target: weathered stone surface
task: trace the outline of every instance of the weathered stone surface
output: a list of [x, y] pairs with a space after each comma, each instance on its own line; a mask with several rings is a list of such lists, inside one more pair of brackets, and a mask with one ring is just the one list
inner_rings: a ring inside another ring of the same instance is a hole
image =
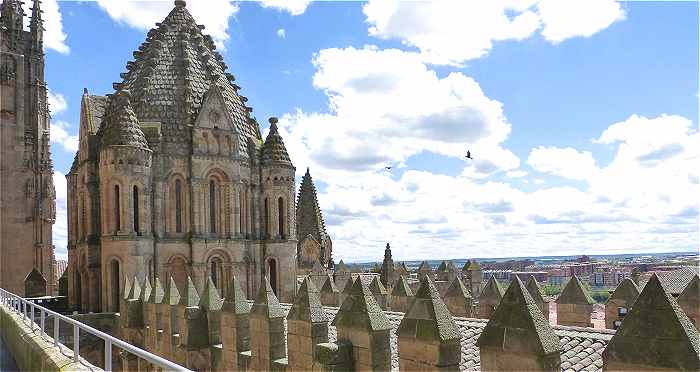
[[467, 288], [459, 277], [455, 277], [445, 292], [444, 301], [448, 309], [453, 316], [468, 317], [472, 317], [472, 297]]
[[191, 278], [188, 275], [186, 285], [180, 294], [180, 298], [179, 305], [187, 307], [193, 307], [198, 306], [200, 301], [200, 297], [194, 284]]
[[271, 370], [276, 368], [275, 361], [279, 359], [286, 358], [286, 344], [284, 324], [285, 313], [282, 309], [279, 302], [266, 276], [263, 284], [260, 288], [249, 317], [251, 336], [250, 340], [251, 350], [250, 368], [253, 370]]
[[534, 276], [530, 275], [526, 284], [526, 287], [529, 293], [544, 315], [545, 319], [549, 319], [549, 301], [546, 301], [542, 293], [538, 283]]
[[[45, 55], [43, 51], [43, 29], [39, 2], [33, 2], [31, 21], [26, 18], [20, 1], [3, 0], [0, 23], [0, 140], [0, 204], [1, 208], [0, 221], [0, 288], [25, 297], [55, 295], [56, 279], [54, 272], [54, 243], [52, 239], [52, 228], [56, 218], [56, 193], [53, 177], [60, 177], [58, 172], [55, 176], [51, 158], [51, 139], [50, 116], [47, 83], [45, 79]], [[47, 281], [43, 289], [40, 281], [29, 285], [24, 280], [33, 269], [39, 271]]]
[[489, 280], [481, 293], [479, 300], [479, 317], [484, 318], [490, 318], [501, 299], [504, 293], [504, 291], [500, 284], [495, 278], [494, 276], [490, 276]]
[[261, 286], [251, 311], [251, 314], [258, 315], [262, 315], [268, 318], [284, 318], [285, 316], [280, 305], [279, 301], [275, 295], [270, 284], [269, 280], [265, 277], [263, 285]]
[[422, 277], [427, 275], [432, 277], [433, 273], [433, 271], [431, 267], [427, 261], [423, 261], [418, 268], [417, 271], [419, 279], [419, 281]]
[[698, 331], [669, 293], [665, 290], [657, 276], [653, 274], [645, 286], [619, 328], [603, 352], [604, 370], [640, 370], [663, 369], [691, 371], [700, 370], [700, 344]]
[[558, 298], [557, 301], [558, 304], [594, 304], [595, 302], [590, 295], [586, 289], [585, 289], [577, 276], [573, 276], [567, 283]]
[[587, 290], [583, 286], [577, 276], [573, 276], [567, 283], [561, 293], [557, 300], [557, 324], [584, 327], [593, 327], [591, 320], [591, 315], [595, 301], [591, 297]]
[[[318, 202], [316, 189], [309, 171], [308, 166], [306, 172], [301, 181], [296, 205], [297, 237], [297, 259], [299, 268], [309, 269], [315, 260], [319, 260], [325, 267], [331, 260], [332, 256], [332, 241], [326, 230], [324, 219]], [[347, 268], [342, 260], [335, 267], [336, 272], [346, 272]], [[313, 244], [305, 242], [309, 239]]]
[[560, 371], [560, 353], [561, 349], [558, 337], [553, 330], [524, 285], [517, 276], [515, 276], [495, 311], [488, 321], [477, 342], [480, 349], [482, 369], [493, 371], [527, 370]]
[[305, 277], [294, 301], [287, 317], [288, 320], [301, 320], [314, 323], [323, 322], [328, 322], [320, 300], [319, 292], [309, 277]]
[[635, 283], [631, 279], [627, 278], [621, 282], [608, 299], [605, 305], [606, 328], [612, 329], [616, 329], [616, 321], [621, 322], [625, 315], [620, 313], [620, 309], [623, 308], [628, 311], [631, 307], [639, 294], [639, 290]]
[[44, 277], [42, 273], [35, 267], [27, 274], [24, 280], [24, 293], [25, 297], [38, 297], [47, 295], [47, 281]]
[[347, 293], [347, 297], [342, 304], [333, 322], [333, 326], [372, 331], [383, 331], [391, 329], [389, 323], [385, 315], [368, 287], [358, 278], [351, 284]]
[[696, 329], [700, 329], [700, 279], [696, 274], [690, 282], [679, 296], [677, 302], [691, 321], [695, 325]]

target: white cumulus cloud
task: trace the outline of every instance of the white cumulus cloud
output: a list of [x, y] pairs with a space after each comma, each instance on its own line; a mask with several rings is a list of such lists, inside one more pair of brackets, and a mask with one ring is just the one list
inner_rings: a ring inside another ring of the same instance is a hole
[[304, 13], [311, 2], [311, 0], [260, 0], [260, 5], [266, 8], [271, 8], [276, 9], [281, 11], [285, 11], [294, 16], [300, 15]]
[[52, 122], [50, 128], [50, 139], [51, 143], [57, 144], [62, 146], [63, 150], [69, 153], [73, 153], [77, 151], [79, 147], [79, 140], [78, 135], [73, 135], [69, 134], [68, 130], [70, 130], [70, 125], [63, 121], [58, 120]]
[[52, 113], [53, 114], [57, 114], [62, 112], [67, 109], [67, 102], [65, 98], [62, 94], [58, 93], [53, 93], [52, 91], [48, 91], [48, 99], [49, 107]]
[[526, 39], [540, 31], [543, 37], [550, 42], [557, 43], [572, 37], [589, 36], [606, 28], [615, 21], [624, 18], [624, 12], [615, 0], [525, 0], [408, 2], [404, 1], [370, 0], [363, 8], [369, 27], [369, 34], [381, 38], [401, 40], [406, 45], [417, 48], [428, 62], [435, 64], [461, 65], [466, 61], [482, 57], [491, 50], [495, 42]]
[[[163, 20], [174, 7], [173, 2], [169, 0], [149, 1], [101, 0], [96, 0], [100, 7], [105, 10], [112, 19], [138, 29], [145, 30], [155, 27], [155, 23]], [[198, 23], [206, 27], [204, 32], [212, 36], [218, 47], [222, 47], [224, 42], [228, 39], [228, 19], [240, 10], [236, 4], [228, 0], [201, 0], [195, 1], [189, 0], [186, 5], [187, 9]]]
[[580, 180], [585, 181], [595, 174], [598, 169], [591, 152], [587, 151], [579, 151], [573, 148], [569, 147], [564, 148], [540, 146], [531, 150], [527, 162], [534, 169], [538, 171], [563, 177], [574, 180]]
[[286, 33], [285, 29], [279, 29], [276, 31], [276, 35], [280, 38], [286, 38]]
[[537, 7], [543, 26], [542, 35], [547, 41], [558, 43], [573, 37], [588, 37], [608, 27], [614, 22], [625, 18], [625, 12], [618, 2], [609, 0], [540, 0]]
[[291, 136], [290, 147], [305, 163], [340, 170], [369, 171], [384, 169], [384, 165], [404, 163], [409, 157], [425, 152], [463, 159], [468, 148], [480, 157], [471, 162], [465, 162], [466, 173], [475, 176], [482, 176], [519, 167], [519, 159], [500, 145], [509, 135], [511, 126], [503, 114], [501, 103], [486, 96], [477, 82], [462, 73], [453, 73], [441, 78], [423, 63], [418, 54], [395, 49], [381, 50], [369, 46], [364, 48], [324, 49], [313, 58], [317, 70], [313, 78], [314, 87], [324, 91], [328, 97], [331, 113], [306, 113], [301, 111], [283, 116], [281, 125]]

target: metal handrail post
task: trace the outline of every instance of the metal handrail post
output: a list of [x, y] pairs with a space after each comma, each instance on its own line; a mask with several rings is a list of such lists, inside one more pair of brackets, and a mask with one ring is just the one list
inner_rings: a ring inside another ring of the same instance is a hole
[[112, 370], [112, 344], [110, 340], [105, 340], [105, 369], [103, 369], [107, 372], [111, 372]]
[[73, 324], [73, 345], [74, 361], [77, 362], [79, 361], [79, 328], [77, 324]]
[[43, 309], [41, 309], [40, 314], [40, 318], [41, 330], [42, 336], [46, 335], [45, 328], [45, 313]]
[[32, 303], [30, 303], [30, 319], [30, 330], [32, 330], [33, 331], [35, 326], [34, 315], [34, 304]]
[[60, 319], [56, 314], [54, 317], [54, 330], [53, 332], [54, 344], [57, 348], [59, 344], [59, 327]]

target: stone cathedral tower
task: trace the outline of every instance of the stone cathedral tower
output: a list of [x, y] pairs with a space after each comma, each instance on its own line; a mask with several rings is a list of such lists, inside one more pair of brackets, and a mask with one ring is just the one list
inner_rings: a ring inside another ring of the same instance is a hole
[[55, 194], [49, 144], [49, 114], [47, 100], [47, 89], [44, 77], [43, 24], [39, 0], [34, 0], [29, 31], [23, 29], [24, 12], [20, 0], [4, 0], [0, 6], [0, 136], [2, 142], [0, 148], [0, 286], [15, 293], [30, 296], [41, 294], [43, 288], [34, 288], [25, 293], [24, 279], [36, 268], [48, 282], [44, 291], [52, 295], [54, 285], [53, 264], [52, 226], [55, 219]]
[[178, 0], [169, 14], [150, 31], [121, 75], [122, 81], [113, 84], [114, 93], [103, 97], [83, 91], [79, 135], [79, 149], [67, 178], [68, 194], [68, 247], [69, 305], [81, 311], [118, 311], [125, 277], [166, 281], [172, 276], [178, 288], [184, 289], [188, 275], [201, 291], [209, 277], [224, 296], [234, 275], [248, 298], [253, 298], [266, 275], [277, 297], [290, 302], [296, 292], [295, 267], [296, 239], [294, 167], [277, 128], [277, 118], [270, 118], [270, 133], [264, 138], [249, 106], [210, 36], [206, 35], [187, 9], [184, 1]]

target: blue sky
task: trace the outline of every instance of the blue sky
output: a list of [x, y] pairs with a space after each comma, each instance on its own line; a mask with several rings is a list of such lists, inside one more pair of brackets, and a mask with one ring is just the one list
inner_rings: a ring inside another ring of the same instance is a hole
[[[225, 60], [261, 123], [269, 116], [279, 116], [281, 129], [299, 176], [310, 166], [338, 259], [353, 260], [380, 259], [384, 242], [390, 241], [398, 259], [485, 257], [557, 254], [681, 251], [698, 249], [698, 8], [695, 2], [540, 1], [447, 3], [305, 2], [229, 3], [223, 0], [189, 1], [187, 7], [219, 44]], [[47, 20], [47, 82], [54, 98], [52, 148], [57, 179], [67, 172], [72, 160], [83, 86], [95, 94], [109, 94], [132, 53], [144, 39], [147, 27], [163, 18], [172, 7], [172, 2], [60, 2], [44, 1]], [[55, 235], [58, 255], [65, 255], [65, 222], [61, 222], [62, 197]], [[471, 149], [475, 160], [463, 159], [467, 148]]]

